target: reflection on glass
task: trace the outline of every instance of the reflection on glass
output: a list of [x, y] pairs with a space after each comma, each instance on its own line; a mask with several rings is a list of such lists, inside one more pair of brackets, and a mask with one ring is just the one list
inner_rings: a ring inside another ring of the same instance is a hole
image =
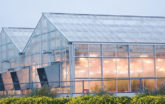
[[100, 45], [93, 45], [92, 44], [88, 45], [89, 47], [89, 57], [97, 57], [101, 55], [101, 50]]
[[143, 63], [144, 69], [144, 77], [154, 77], [154, 59], [144, 58], [143, 61], [144, 65]]
[[[124, 45], [104, 44], [100, 45], [98, 44], [92, 44], [86, 45], [80, 44], [82, 45], [77, 45], [75, 46], [76, 50], [76, 56], [81, 56], [81, 58], [76, 58], [75, 63], [75, 73], [76, 77], [84, 77], [88, 78], [93, 77], [101, 78], [101, 62], [102, 64], [103, 68], [103, 77], [129, 77], [128, 74], [128, 65], [130, 65], [130, 73], [131, 77], [155, 77], [154, 62], [154, 58], [152, 58], [154, 55], [154, 51], [153, 45], [130, 45], [130, 63], [128, 63], [128, 45]], [[110, 92], [116, 91], [123, 92], [128, 91], [128, 80], [121, 80], [117, 81], [104, 81], [104, 88], [108, 91], [112, 91]], [[156, 68], [157, 76], [160, 77], [164, 77], [165, 73], [165, 59], [161, 58], [157, 58], [156, 61]], [[155, 85], [154, 79], [145, 79], [147, 80], [142, 80], [142, 88], [147, 88], [152, 90], [155, 88], [154, 83]], [[132, 91], [138, 91], [140, 87], [140, 81], [138, 80], [131, 80], [131, 87]], [[158, 48], [157, 46], [157, 53], [158, 57], [162, 55], [163, 51], [160, 47]], [[91, 87], [91, 82], [89, 83], [88, 81], [88, 88], [90, 92], [92, 91], [93, 87]], [[102, 62], [100, 57], [101, 55], [101, 47], [102, 45]], [[97, 84], [96, 88], [101, 85]], [[160, 82], [157, 83], [160, 84]], [[112, 82], [113, 86], [111, 84]], [[86, 58], [83, 57], [85, 56]]]
[[[101, 77], [101, 65], [100, 58], [89, 58], [89, 77]], [[86, 70], [85, 74], [87, 72]], [[83, 65], [85, 65], [84, 63]]]
[[128, 77], [128, 59], [115, 59], [114, 61], [118, 62], [117, 63], [117, 76], [120, 77]]
[[104, 90], [110, 92], [116, 92], [116, 80], [107, 80], [109, 81], [104, 81]]
[[103, 76], [106, 77], [116, 77], [116, 59], [114, 58], [108, 59], [110, 58], [104, 58], [103, 61]]
[[140, 59], [136, 58], [134, 59], [130, 59], [130, 71], [131, 77], [143, 77], [143, 60], [139, 58]]
[[154, 59], [150, 58], [133, 58], [131, 59], [130, 60], [130, 69], [131, 77], [154, 77]]
[[84, 44], [79, 44], [75, 45], [75, 56], [88, 56], [88, 45]]
[[76, 58], [75, 61], [75, 77], [88, 77], [88, 58]]
[[157, 77], [165, 77], [165, 59], [163, 59], [157, 58], [156, 61], [156, 65]]

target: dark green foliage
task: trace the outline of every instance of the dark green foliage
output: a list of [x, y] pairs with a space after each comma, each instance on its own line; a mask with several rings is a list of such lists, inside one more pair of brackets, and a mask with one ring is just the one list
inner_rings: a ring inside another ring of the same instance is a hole
[[45, 97], [46, 96], [38, 97], [8, 97], [0, 99], [0, 104], [165, 104], [165, 97], [164, 95], [158, 96], [138, 96], [138, 95], [134, 97], [124, 97], [126, 96], [120, 97], [115, 97], [110, 95], [96, 96], [88, 95], [86, 96], [80, 96], [72, 98], [61, 98]]

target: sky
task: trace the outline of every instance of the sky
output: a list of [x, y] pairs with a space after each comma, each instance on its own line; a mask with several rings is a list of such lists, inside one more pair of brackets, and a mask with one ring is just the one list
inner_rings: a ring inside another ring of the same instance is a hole
[[128, 15], [149, 16], [164, 16], [165, 18], [165, 0], [0, 0], [0, 31], [2, 27], [35, 27], [37, 24], [43, 12], [65, 13], [76, 13], [95, 14], [101, 14], [122, 15]]

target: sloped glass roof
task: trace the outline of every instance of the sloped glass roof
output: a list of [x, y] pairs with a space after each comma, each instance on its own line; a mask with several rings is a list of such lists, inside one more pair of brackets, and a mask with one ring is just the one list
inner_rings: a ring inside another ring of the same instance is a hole
[[75, 14], [55, 13], [44, 13], [44, 16], [61, 32], [68, 41], [91, 42], [136, 42], [157, 43], [165, 43], [165, 18], [163, 17], [155, 17], [135, 16], [126, 16], [106, 15], [101, 15], [81, 14]]
[[31, 35], [34, 29], [30, 28], [3, 28], [6, 33], [9, 37], [19, 50], [21, 52], [22, 52]]

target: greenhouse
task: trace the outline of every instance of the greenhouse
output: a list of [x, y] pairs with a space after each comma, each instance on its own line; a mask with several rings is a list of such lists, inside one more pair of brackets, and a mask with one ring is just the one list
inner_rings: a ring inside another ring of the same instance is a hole
[[[159, 89], [162, 84], [165, 84], [165, 21], [164, 17], [131, 16], [109, 15], [79, 14], [55, 13], [43, 13], [35, 29], [3, 29], [0, 36], [1, 41], [0, 45], [1, 61], [0, 65], [1, 71], [0, 81], [4, 83], [3, 74], [10, 72], [11, 76], [15, 76], [19, 84], [14, 84], [14, 90], [25, 90], [35, 88], [40, 88], [46, 84], [54, 90], [56, 90], [60, 93], [83, 93], [87, 92], [92, 93], [100, 89], [103, 89], [110, 92], [136, 92], [140, 89], [146, 88], [150, 90], [154, 90]], [[11, 48], [6, 44], [11, 43]], [[17, 59], [17, 64], [15, 63]]]
[[[22, 69], [23, 66], [24, 68], [24, 56], [21, 55], [26, 44], [27, 44], [28, 40], [30, 37], [34, 29], [30, 28], [21, 28], [9, 27], [5, 27], [7, 28], [2, 28], [2, 30], [0, 34], [0, 73], [1, 71], [0, 78], [0, 91], [7, 90], [12, 90], [14, 89], [13, 82], [11, 78], [10, 72], [11, 72]], [[12, 85], [9, 85], [10, 84]]]

